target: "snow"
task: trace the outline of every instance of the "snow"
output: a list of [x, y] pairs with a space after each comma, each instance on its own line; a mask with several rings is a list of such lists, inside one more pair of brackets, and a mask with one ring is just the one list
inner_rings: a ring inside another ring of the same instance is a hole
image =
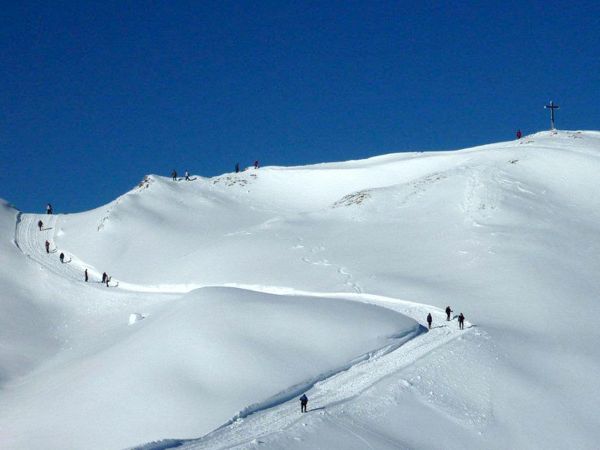
[[131, 313], [129, 317], [129, 325], [132, 325], [144, 319], [146, 317], [142, 314], [138, 313]]
[[[560, 131], [538, 133], [521, 139], [456, 151], [384, 155], [366, 160], [293, 167], [267, 167], [186, 182], [153, 175], [108, 205], [83, 213], [51, 216], [20, 213], [3, 201], [0, 212], [0, 440], [5, 448], [345, 448], [597, 448], [600, 393], [595, 375], [600, 369], [599, 331], [587, 320], [599, 314], [600, 216], [597, 175], [600, 169], [600, 133]], [[297, 398], [306, 391], [310, 412], [301, 415]], [[461, 311], [468, 317], [464, 332], [458, 329], [456, 317]], [[454, 319], [447, 323], [442, 309], [451, 304]], [[104, 271], [112, 277], [108, 287], [99, 282]], [[434, 328], [426, 330], [425, 317], [431, 311]], [[50, 240], [53, 253], [45, 253], [44, 240]], [[82, 280], [86, 267], [91, 281]]]

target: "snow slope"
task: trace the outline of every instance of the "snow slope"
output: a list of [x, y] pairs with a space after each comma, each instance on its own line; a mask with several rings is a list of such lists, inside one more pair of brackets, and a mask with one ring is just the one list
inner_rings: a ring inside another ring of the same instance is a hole
[[[418, 324], [399, 315], [390, 315], [382, 308], [374, 308], [360, 303], [274, 296], [228, 288], [210, 288], [194, 291], [173, 302], [170, 306], [136, 324], [132, 332], [121, 332], [118, 341], [112, 336], [96, 343], [94, 350], [70, 362], [28, 377], [26, 392], [37, 394], [24, 396], [18, 387], [4, 398], [7, 408], [3, 423], [10, 423], [11, 431], [4, 436], [4, 441], [14, 446], [70, 448], [119, 448], [141, 441], [175, 434], [192, 436], [196, 433], [205, 433], [225, 422], [237, 413], [241, 405], [251, 405], [299, 384], [305, 385], [326, 375], [325, 371], [344, 365], [374, 349], [394, 344], [391, 336], [417, 335], [420, 329]], [[63, 429], [59, 441], [54, 438], [57, 426]], [[36, 423], [36, 433], [29, 434], [31, 423]], [[85, 421], [75, 420], [89, 415]]]
[[[600, 132], [542, 132], [520, 140], [449, 152], [391, 154], [366, 160], [298, 167], [269, 167], [185, 183], [153, 175], [110, 204], [85, 213], [51, 217], [21, 214], [4, 204], [1, 215], [0, 371], [0, 438], [12, 448], [119, 448], [139, 444], [146, 448], [168, 448], [179, 444], [192, 448], [451, 448], [595, 448], [599, 437], [596, 424], [600, 394], [594, 374], [600, 369], [599, 331], [584, 320], [599, 313], [599, 199], [596, 195], [600, 165]], [[448, 304], [474, 322], [461, 331], [440, 312]], [[295, 396], [307, 388], [312, 412], [300, 416]], [[86, 267], [96, 282], [104, 270], [113, 277], [110, 286], [81, 281]], [[44, 239], [66, 254], [68, 263], [60, 264], [56, 253], [44, 254]], [[434, 328], [425, 334], [422, 327], [427, 312], [434, 314]], [[132, 312], [146, 318], [130, 326], [126, 323]], [[34, 225], [40, 217], [49, 223], [41, 233]]]

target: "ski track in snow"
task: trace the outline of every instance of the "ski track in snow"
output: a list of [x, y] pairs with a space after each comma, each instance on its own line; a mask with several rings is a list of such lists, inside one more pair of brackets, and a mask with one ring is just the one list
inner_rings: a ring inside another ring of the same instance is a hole
[[[420, 325], [406, 335], [394, 336], [389, 345], [348, 363], [345, 367], [330, 371], [305, 382], [291, 387], [262, 402], [246, 407], [225, 424], [199, 439], [186, 440], [172, 439], [145, 444], [136, 448], [147, 450], [181, 447], [197, 449], [212, 448], [227, 448], [249, 445], [258, 438], [281, 432], [304, 419], [298, 412], [297, 397], [303, 392], [308, 392], [312, 409], [316, 409], [344, 429], [348, 427], [328, 413], [327, 409], [348, 402], [379, 382], [391, 376], [400, 376], [401, 371], [431, 351], [472, 330], [467, 321], [465, 331], [460, 332], [456, 321], [446, 322], [444, 312], [438, 308], [423, 304], [359, 292], [361, 288], [350, 281], [352, 277], [343, 267], [338, 267], [338, 273], [347, 278], [347, 285], [357, 292], [349, 293], [313, 292], [284, 287], [227, 283], [222, 286], [280, 295], [312, 296], [363, 302], [387, 308], [416, 320]], [[55, 248], [54, 241], [60, 222], [60, 215], [21, 214], [17, 218], [15, 229], [15, 245], [27, 256], [40, 264], [42, 269], [77, 282], [83, 282], [83, 270], [87, 267], [91, 280], [100, 278], [100, 272], [69, 253], [65, 255], [67, 263], [60, 263], [58, 256], [60, 249]], [[117, 281], [119, 289], [140, 292], [171, 293], [184, 293], [207, 285], [186, 284], [146, 286]], [[436, 326], [427, 332], [424, 321], [428, 312], [432, 312]], [[47, 254], [44, 245], [45, 239], [50, 242], [51, 253]], [[41, 219], [44, 223], [42, 231], [38, 230], [37, 223]], [[89, 283], [91, 288], [101, 288], [100, 283]]]
[[[392, 376], [401, 377], [401, 371], [433, 350], [469, 332], [476, 332], [469, 323], [465, 321], [465, 331], [459, 331], [456, 320], [446, 322], [445, 313], [437, 308], [426, 305], [375, 295], [355, 293], [320, 293], [300, 291], [293, 289], [262, 286], [252, 286], [230, 285], [236, 287], [276, 294], [297, 295], [344, 299], [379, 305], [415, 319], [420, 323], [420, 330], [395, 344], [375, 352], [368, 358], [341, 369], [304, 390], [301, 386], [296, 386], [261, 403], [247, 408], [221, 427], [196, 440], [168, 440], [146, 444], [135, 448], [140, 450], [178, 448], [200, 449], [229, 448], [248, 446], [253, 448], [253, 441], [281, 432], [300, 422], [305, 418], [298, 411], [297, 397], [303, 392], [308, 392], [311, 408], [315, 413], [324, 414], [341, 427], [346, 428], [337, 416], [328, 413], [328, 409], [342, 404], [351, 400], [381, 381]], [[428, 311], [434, 316], [434, 327], [427, 333], [423, 321]]]
[[[55, 237], [60, 225], [60, 215], [20, 214], [16, 225], [15, 238], [15, 245], [28, 257], [40, 264], [41, 268], [59, 276], [78, 282], [84, 282], [84, 271], [87, 267], [90, 281], [90, 287], [107, 287], [100, 284], [101, 271], [96, 270], [93, 266], [86, 264], [75, 256], [65, 251], [65, 263], [60, 263], [59, 256], [62, 250], [55, 245]], [[46, 253], [45, 246], [46, 239], [50, 242], [50, 253]], [[44, 224], [41, 231], [37, 227], [38, 220], [42, 220]], [[111, 288], [119, 283], [112, 281]]]

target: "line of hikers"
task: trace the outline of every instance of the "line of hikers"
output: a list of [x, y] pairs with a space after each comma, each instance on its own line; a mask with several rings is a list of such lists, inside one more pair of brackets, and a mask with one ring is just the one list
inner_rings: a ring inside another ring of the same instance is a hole
[[[101, 284], [105, 284], [108, 288], [112, 277], [111, 277], [105, 272], [103, 271]], [[47, 254], [51, 253], [50, 252], [50, 244], [49, 240], [45, 240], [45, 249]], [[89, 281], [88, 269], [86, 268], [84, 271], [84, 281], [87, 282]], [[59, 255], [59, 259], [61, 263], [65, 263], [65, 255], [63, 251]], [[42, 231], [43, 223], [40, 219], [37, 224], [40, 231]], [[66, 263], [68, 263], [72, 260], [70, 258]]]
[[[464, 330], [464, 323], [465, 317], [463, 313], [461, 312], [458, 316], [458, 320], [459, 328], [460, 330]], [[450, 306], [447, 306], [445, 310], [446, 315], [446, 319], [447, 321], [451, 321], [451, 314], [453, 311]], [[428, 313], [426, 320], [428, 325], [428, 329], [431, 329], [433, 320], [431, 313]]]
[[[308, 398], [305, 393], [299, 398], [301, 407], [301, 413], [306, 413], [307, 411]], [[461, 312], [458, 317], [459, 329], [464, 330], [464, 325], [465, 317], [463, 313]], [[450, 306], [447, 306], [445, 310], [446, 316], [446, 321], [451, 321], [451, 314], [453, 311]], [[428, 324], [428, 328], [431, 329], [433, 320], [431, 313], [428, 314], [426, 319]]]
[[[176, 170], [174, 168], [171, 174], [173, 181], [179, 181], [178, 174]], [[192, 181], [192, 177], [191, 179], [190, 176], [189, 171], [186, 170], [184, 175], [184, 179], [187, 181]]]
[[[173, 181], [179, 181], [178, 173], [174, 168], [171, 173], [171, 177]], [[192, 181], [196, 178], [191, 178], [189, 172], [186, 170], [184, 174], [184, 180], [187, 181]], [[240, 172], [240, 164], [241, 163], [237, 162], [234, 169], [236, 174]], [[254, 169], [259, 169], [260, 165], [258, 160], [255, 160], [253, 165]]]
[[[239, 173], [240, 171], [240, 164], [238, 161], [235, 166], [235, 173]], [[255, 160], [253, 165], [254, 169], [258, 169], [259, 167], [259, 161], [257, 160]]]

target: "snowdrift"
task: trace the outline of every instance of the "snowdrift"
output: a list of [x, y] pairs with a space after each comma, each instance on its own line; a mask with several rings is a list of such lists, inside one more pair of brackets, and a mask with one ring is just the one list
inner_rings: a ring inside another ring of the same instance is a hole
[[277, 401], [293, 396], [322, 378], [375, 350], [393, 344], [392, 336], [418, 331], [419, 325], [412, 320], [379, 307], [341, 300], [277, 296], [229, 288], [207, 288], [194, 291], [177, 300], [166, 309], [132, 325], [130, 332], [112, 341], [105, 341], [92, 352], [67, 365], [30, 377], [26, 391], [35, 394], [25, 396], [19, 387], [3, 399], [2, 423], [11, 425], [3, 430], [3, 443], [12, 448], [123, 448], [145, 440], [170, 436], [191, 437], [208, 432], [235, 416], [243, 405], [269, 405], [269, 398], [279, 394]]
[[[600, 331], [585, 320], [600, 314], [600, 198], [596, 195], [600, 170], [600, 132], [543, 132], [514, 141], [449, 152], [403, 153], [356, 161], [300, 167], [269, 167], [186, 182], [150, 175], [134, 189], [105, 206], [83, 213], [50, 217], [21, 213], [2, 203], [0, 215], [0, 440], [11, 448], [116, 448], [166, 439], [158, 448], [184, 443], [189, 448], [253, 447], [260, 444], [268, 448], [595, 448], [600, 437], [596, 424], [600, 395], [594, 375], [600, 370]], [[322, 409], [300, 417], [292, 396], [325, 376], [308, 391]], [[448, 305], [472, 322], [460, 332], [455, 319], [447, 323], [441, 311]], [[427, 312], [434, 314], [434, 328], [420, 333]], [[393, 350], [365, 360], [363, 356], [382, 346]], [[109, 287], [98, 283], [102, 271], [112, 276]], [[46, 254], [42, 244], [49, 239], [53, 253]], [[41, 231], [34, 225], [42, 217], [47, 226]], [[57, 253], [65, 252], [68, 262], [60, 264]], [[92, 280], [82, 281], [86, 267]]]

